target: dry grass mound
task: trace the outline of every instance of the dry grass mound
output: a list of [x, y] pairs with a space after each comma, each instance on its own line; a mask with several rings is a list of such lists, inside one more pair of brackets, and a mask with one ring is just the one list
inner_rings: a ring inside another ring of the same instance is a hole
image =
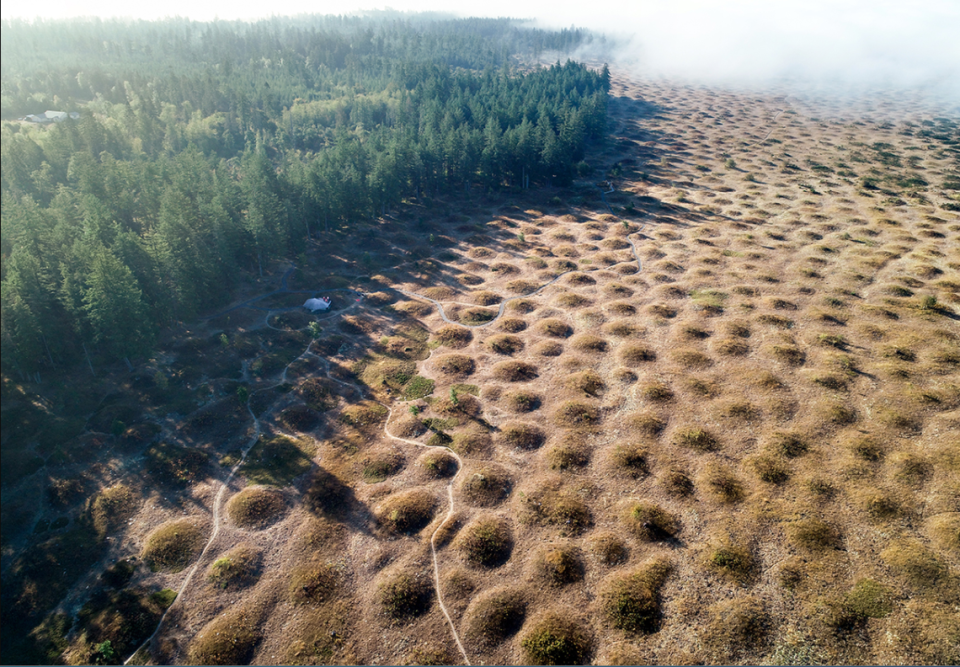
[[551, 525], [559, 528], [563, 535], [576, 535], [581, 533], [593, 523], [592, 513], [580, 496], [573, 491], [557, 483], [548, 483], [523, 497], [522, 501], [521, 520], [530, 523]]
[[676, 445], [692, 449], [699, 452], [712, 452], [720, 449], [720, 444], [717, 438], [710, 432], [698, 427], [681, 428], [674, 436], [674, 442]]
[[297, 604], [306, 604], [319, 605], [325, 602], [336, 598], [339, 592], [340, 582], [340, 575], [335, 565], [319, 560], [315, 560], [295, 569], [290, 577], [289, 590], [291, 600]]
[[468, 471], [460, 485], [460, 495], [470, 504], [477, 507], [492, 507], [501, 503], [509, 496], [513, 486], [513, 480], [501, 467], [493, 465], [484, 465], [473, 471]]
[[527, 324], [523, 319], [506, 317], [500, 320], [497, 326], [497, 329], [504, 332], [513, 334], [521, 332], [527, 329]]
[[601, 420], [601, 414], [599, 409], [595, 406], [578, 401], [566, 401], [559, 406], [555, 411], [553, 415], [553, 422], [558, 426], [570, 428], [588, 428], [598, 426]]
[[377, 586], [377, 600], [387, 615], [396, 620], [404, 620], [419, 617], [426, 613], [432, 605], [434, 594], [434, 588], [431, 578], [425, 573], [418, 573], [395, 572], [386, 574]]
[[471, 357], [460, 354], [448, 354], [437, 357], [434, 362], [436, 369], [441, 373], [451, 378], [456, 379], [467, 377], [475, 371], [475, 362]]
[[550, 586], [557, 587], [580, 581], [584, 578], [584, 566], [578, 550], [568, 546], [553, 546], [538, 550], [533, 557], [532, 569], [534, 577]]
[[124, 522], [135, 514], [140, 504], [140, 499], [130, 488], [122, 484], [115, 484], [100, 491], [93, 499], [89, 506], [89, 516], [97, 533], [101, 538], [120, 527]]
[[434, 339], [444, 346], [454, 349], [462, 349], [468, 346], [473, 340], [473, 335], [471, 331], [462, 327], [452, 325], [448, 325], [437, 330], [434, 334]]
[[515, 413], [526, 413], [534, 411], [540, 408], [542, 403], [542, 396], [534, 392], [521, 390], [507, 393], [504, 397], [504, 403], [506, 408]]
[[525, 382], [533, 380], [538, 377], [538, 368], [531, 364], [520, 361], [511, 360], [498, 363], [493, 367], [492, 374], [495, 379], [506, 382]]
[[594, 556], [603, 564], [609, 566], [614, 566], [626, 562], [629, 556], [629, 552], [623, 539], [618, 535], [609, 531], [602, 531], [593, 535], [588, 544], [588, 550]]
[[622, 364], [628, 367], [635, 367], [648, 362], [652, 362], [656, 360], [657, 356], [653, 349], [644, 345], [630, 343], [624, 345], [619, 352], [619, 357]]
[[181, 519], [164, 523], [152, 531], [147, 537], [141, 555], [142, 560], [154, 571], [162, 571], [179, 572], [197, 556], [202, 548], [205, 536], [204, 526], [196, 519]]
[[547, 357], [555, 357], [560, 356], [563, 352], [563, 346], [554, 341], [543, 341], [535, 346], [533, 349], [535, 355]]
[[572, 327], [562, 320], [550, 318], [539, 321], [535, 328], [538, 333], [548, 336], [558, 338], [565, 338], [570, 336], [574, 333]]
[[472, 601], [464, 616], [465, 633], [467, 640], [483, 647], [491, 647], [501, 643], [518, 632], [522, 626], [526, 616], [527, 602], [523, 593], [512, 586], [484, 591]]
[[668, 561], [656, 560], [627, 573], [613, 575], [601, 584], [598, 605], [602, 615], [611, 626], [629, 633], [648, 633], [656, 631], [660, 627], [661, 617], [659, 598], [659, 591], [672, 569]]
[[723, 538], [712, 543], [708, 549], [706, 561], [708, 566], [720, 574], [734, 581], [741, 583], [749, 581], [754, 576], [757, 564], [751, 549], [743, 543], [727, 538]]
[[603, 353], [607, 351], [609, 347], [608, 343], [601, 337], [591, 334], [580, 334], [573, 337], [570, 342], [571, 346], [575, 350], [588, 353]]
[[432, 521], [438, 502], [434, 495], [422, 489], [414, 489], [390, 495], [380, 506], [376, 512], [377, 518], [380, 524], [389, 530], [397, 533], [412, 534], [419, 532]]
[[533, 424], [525, 422], [508, 422], [502, 426], [498, 438], [498, 443], [503, 446], [526, 450], [532, 450], [537, 449], [542, 446], [546, 437], [543, 431], [538, 427]]
[[488, 338], [486, 342], [490, 349], [498, 354], [505, 355], [512, 355], [523, 350], [524, 346], [522, 339], [515, 335], [509, 334], [498, 334]]
[[630, 429], [638, 434], [653, 437], [657, 437], [667, 428], [667, 421], [655, 413], [648, 412], [631, 415], [627, 420], [627, 424]]
[[648, 454], [644, 446], [634, 443], [621, 443], [614, 446], [609, 458], [611, 466], [617, 471], [624, 473], [630, 477], [636, 479], [646, 476], [649, 472]]
[[287, 506], [282, 493], [277, 490], [261, 487], [248, 487], [233, 496], [227, 504], [226, 509], [231, 521], [240, 528], [259, 530], [266, 528], [281, 519], [286, 512]]
[[441, 450], [433, 450], [425, 453], [417, 460], [418, 468], [422, 470], [427, 477], [432, 478], [446, 478], [455, 475], [459, 467], [455, 458], [448, 453]]
[[282, 411], [278, 419], [281, 424], [290, 431], [307, 432], [314, 430], [319, 423], [319, 416], [312, 410], [305, 406], [292, 406]]
[[625, 512], [623, 519], [625, 526], [639, 539], [646, 541], [658, 541], [674, 539], [681, 531], [681, 523], [675, 515], [654, 504], [642, 502], [634, 504]]
[[[930, 590], [939, 585], [947, 582], [949, 575], [949, 569], [946, 563], [934, 552], [918, 540], [909, 538], [896, 541], [881, 552], [880, 557], [885, 564], [912, 587], [922, 590]], [[954, 581], [952, 586], [954, 595], [960, 594], [957, 583]]]
[[788, 525], [786, 529], [790, 541], [797, 546], [807, 550], [816, 552], [839, 548], [842, 543], [839, 531], [833, 526], [818, 519], [813, 518], [799, 520]]
[[405, 438], [414, 438], [418, 437], [426, 432], [427, 428], [418, 417], [411, 415], [403, 415], [395, 419], [391, 425], [390, 430], [397, 436]]
[[601, 376], [593, 370], [585, 370], [570, 374], [564, 380], [564, 385], [576, 391], [581, 392], [589, 396], [597, 397], [605, 390], [606, 386]]
[[771, 619], [761, 603], [752, 597], [739, 597], [719, 603], [710, 609], [710, 619], [700, 639], [703, 643], [720, 661], [733, 661], [738, 657], [764, 646], [771, 628]]
[[376, 483], [381, 482], [391, 476], [398, 474], [404, 467], [406, 462], [403, 456], [394, 450], [382, 450], [368, 453], [361, 461], [363, 479], [369, 483]]
[[248, 664], [256, 646], [262, 638], [255, 615], [244, 607], [235, 607], [220, 615], [203, 627], [190, 644], [187, 657], [190, 663], [198, 665], [231, 665]]
[[588, 447], [583, 443], [582, 439], [573, 434], [568, 434], [563, 440], [547, 450], [545, 458], [549, 466], [555, 470], [566, 470], [581, 469], [590, 464], [590, 453]]
[[593, 640], [582, 625], [565, 613], [548, 612], [535, 621], [524, 634], [520, 642], [524, 663], [534, 665], [576, 665], [587, 664], [593, 652]]
[[321, 412], [335, 408], [338, 403], [338, 394], [336, 384], [325, 378], [311, 378], [300, 384], [297, 391], [308, 407]]
[[255, 582], [260, 572], [261, 556], [260, 552], [250, 545], [241, 543], [228, 551], [214, 561], [207, 570], [207, 581], [217, 588], [225, 589], [245, 587]]
[[467, 562], [478, 566], [490, 568], [499, 566], [507, 562], [511, 555], [513, 547], [513, 534], [507, 521], [499, 517], [488, 515], [484, 515], [475, 519], [462, 529], [455, 539], [453, 546]]

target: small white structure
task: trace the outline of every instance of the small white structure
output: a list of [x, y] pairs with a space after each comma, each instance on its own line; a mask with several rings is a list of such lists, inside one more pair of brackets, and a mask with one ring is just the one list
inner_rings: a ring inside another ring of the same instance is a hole
[[320, 298], [309, 298], [302, 306], [312, 312], [321, 311], [325, 311], [329, 309], [331, 305], [331, 300], [327, 297]]

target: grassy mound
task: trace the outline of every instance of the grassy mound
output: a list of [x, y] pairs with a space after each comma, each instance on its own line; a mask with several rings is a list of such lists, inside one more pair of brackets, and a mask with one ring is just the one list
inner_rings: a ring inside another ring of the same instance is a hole
[[630, 343], [623, 346], [619, 351], [619, 357], [622, 364], [628, 367], [635, 367], [645, 363], [656, 361], [657, 356], [655, 351], [651, 348], [645, 345]]
[[343, 518], [351, 509], [354, 496], [352, 489], [341, 481], [338, 477], [323, 469], [318, 469], [315, 474], [305, 495], [304, 503], [312, 512], [333, 518]]
[[526, 616], [527, 602], [522, 592], [511, 586], [484, 591], [472, 601], [464, 616], [465, 635], [468, 640], [486, 647], [497, 645], [520, 630]]
[[379, 523], [389, 530], [399, 533], [412, 534], [418, 532], [431, 522], [438, 504], [436, 497], [429, 492], [419, 489], [414, 489], [394, 494], [383, 502], [376, 513]]
[[662, 561], [654, 561], [627, 573], [614, 575], [601, 585], [599, 599], [599, 608], [606, 621], [614, 627], [632, 633], [643, 633], [654, 632], [659, 628], [661, 616], [659, 601], [659, 591], [671, 569], [669, 563]]
[[584, 333], [574, 336], [570, 342], [572, 348], [581, 352], [594, 353], [603, 353], [607, 351], [609, 346], [605, 340], [596, 335]]
[[412, 574], [403, 572], [387, 573], [377, 587], [377, 600], [389, 617], [400, 620], [421, 616], [429, 610], [433, 599], [434, 591], [432, 580], [424, 573]]
[[305, 439], [293, 439], [283, 436], [261, 437], [250, 452], [239, 471], [251, 484], [266, 485], [281, 487], [289, 485], [293, 480], [311, 469], [313, 450], [312, 445]]
[[297, 392], [307, 405], [311, 409], [323, 412], [335, 408], [338, 404], [338, 398], [337, 385], [331, 380], [324, 378], [312, 378], [304, 381], [297, 389]]
[[679, 519], [674, 515], [666, 511], [657, 505], [649, 503], [636, 503], [630, 507], [623, 517], [626, 527], [639, 539], [646, 541], [668, 540], [674, 538], [679, 534], [681, 527]]
[[737, 582], [745, 582], [751, 579], [755, 573], [757, 565], [751, 549], [745, 544], [728, 539], [722, 539], [712, 544], [707, 553], [707, 565], [719, 573]]
[[545, 357], [555, 357], [560, 356], [563, 352], [563, 346], [556, 342], [552, 341], [543, 341], [535, 346], [533, 349], [534, 354]]
[[788, 525], [786, 530], [789, 538], [792, 543], [804, 549], [811, 551], [822, 551], [841, 547], [841, 537], [836, 528], [818, 519], [812, 518], [799, 520]]
[[122, 484], [116, 484], [102, 490], [94, 496], [89, 508], [89, 516], [98, 535], [102, 537], [115, 530], [119, 527], [137, 511], [140, 501], [130, 488]]
[[235, 665], [248, 663], [258, 642], [262, 636], [253, 613], [242, 607], [235, 607], [220, 615], [205, 626], [190, 643], [187, 658], [190, 663], [200, 665]]
[[646, 412], [633, 415], [628, 418], [627, 424], [630, 429], [641, 435], [652, 437], [657, 437], [667, 428], [667, 421], [658, 415], [651, 412]]
[[148, 448], [146, 452], [146, 471], [160, 483], [178, 486], [185, 486], [193, 483], [201, 479], [208, 459], [207, 455], [199, 449], [163, 443], [157, 443]]
[[559, 426], [569, 428], [576, 428], [593, 427], [599, 425], [601, 418], [600, 410], [596, 407], [579, 401], [566, 401], [559, 406], [555, 411], [553, 415], [553, 422]]
[[[892, 570], [912, 587], [922, 590], [929, 590], [947, 581], [949, 574], [949, 569], [946, 563], [934, 552], [919, 541], [912, 539], [902, 539], [895, 542], [880, 553], [881, 559]], [[957, 588], [956, 582], [953, 582], [953, 589]]]
[[180, 571], [196, 557], [202, 548], [205, 535], [204, 528], [200, 522], [194, 519], [182, 519], [166, 522], [154, 530], [147, 537], [140, 557], [155, 571], [162, 570], [174, 572]]
[[543, 581], [551, 586], [561, 586], [583, 580], [584, 566], [579, 553], [576, 549], [565, 546], [543, 548], [535, 553], [533, 560], [533, 571], [534, 577]]
[[504, 397], [505, 407], [515, 413], [527, 413], [539, 409], [542, 403], [542, 396], [533, 392], [520, 390], [522, 391], [508, 392]]
[[207, 580], [216, 587], [226, 589], [233, 587], [242, 587], [253, 583], [259, 575], [261, 556], [259, 552], [251, 546], [246, 544], [241, 544], [226, 552], [212, 563], [208, 569]]
[[492, 368], [492, 374], [495, 379], [506, 382], [526, 382], [537, 378], [539, 376], [537, 366], [524, 362], [512, 360], [498, 363]]
[[454, 349], [462, 349], [468, 346], [473, 340], [473, 335], [471, 331], [462, 327], [452, 325], [448, 325], [439, 329], [434, 334], [434, 338], [442, 345]]
[[309, 432], [316, 428], [319, 423], [319, 416], [312, 410], [305, 406], [292, 406], [282, 411], [279, 416], [279, 421], [283, 426], [289, 430], [299, 432]]
[[486, 465], [473, 470], [466, 471], [459, 490], [464, 499], [471, 505], [479, 507], [491, 507], [502, 503], [509, 495], [512, 489], [513, 483], [509, 475], [498, 466]]
[[545, 440], [545, 434], [540, 428], [532, 424], [524, 422], [509, 422], [502, 426], [498, 439], [500, 445], [525, 450], [531, 450], [539, 448]]
[[508, 523], [502, 518], [490, 516], [481, 516], [470, 523], [461, 530], [454, 542], [454, 548], [471, 564], [486, 567], [496, 567], [503, 564], [510, 558], [513, 547], [513, 535]]
[[497, 326], [497, 329], [506, 333], [518, 333], [526, 330], [528, 325], [523, 319], [517, 318], [511, 318], [507, 317], [500, 320]]
[[538, 619], [523, 636], [520, 643], [522, 648], [523, 662], [533, 665], [578, 665], [587, 663], [592, 653], [594, 643], [583, 627], [566, 613], [548, 612]]
[[395, 419], [390, 426], [390, 431], [399, 437], [408, 438], [414, 438], [418, 437], [426, 432], [427, 428], [420, 419], [412, 415], [404, 415]]
[[425, 452], [419, 459], [417, 463], [419, 468], [430, 478], [445, 478], [455, 475], [459, 467], [455, 458], [442, 450]]
[[289, 590], [291, 599], [294, 603], [319, 605], [338, 596], [340, 584], [340, 576], [336, 566], [318, 559], [294, 570], [290, 577]]
[[233, 523], [242, 528], [257, 530], [264, 529], [281, 519], [286, 512], [287, 508], [283, 495], [277, 490], [260, 487], [248, 487], [232, 497], [226, 507], [227, 513]]
[[386, 418], [388, 414], [388, 409], [382, 405], [373, 401], [364, 401], [350, 406], [343, 409], [340, 416], [341, 422], [359, 429], [377, 429]]
[[593, 535], [588, 544], [588, 550], [602, 563], [609, 566], [616, 565], [626, 562], [629, 555], [626, 545], [622, 538], [613, 532], [607, 531], [602, 531]]
[[710, 619], [705, 630], [701, 635], [701, 640], [720, 662], [735, 661], [738, 657], [764, 646], [771, 628], [771, 619], [760, 603], [752, 597], [739, 597], [719, 603], [710, 609]]
[[638, 444], [617, 444], [613, 449], [609, 456], [610, 463], [616, 471], [621, 472], [635, 479], [645, 476], [649, 473], [649, 468], [648, 455], [646, 449], [642, 446]]
[[552, 525], [558, 527], [562, 534], [576, 535], [583, 531], [592, 524], [593, 518], [589, 508], [576, 493], [557, 484], [547, 484], [525, 496], [521, 516], [522, 520], [532, 523]]
[[676, 445], [689, 448], [699, 452], [712, 452], [720, 449], [720, 444], [717, 438], [710, 432], [698, 427], [690, 427], [679, 430], [675, 435], [674, 440]]
[[567, 376], [563, 381], [564, 385], [573, 390], [593, 397], [597, 397], [605, 390], [606, 386], [601, 376], [593, 370], [585, 370], [573, 373]]
[[672, 495], [683, 497], [693, 495], [695, 488], [693, 482], [686, 471], [679, 468], [673, 467], [665, 471], [660, 477], [660, 483], [666, 491]]
[[570, 470], [583, 468], [590, 464], [590, 451], [587, 446], [583, 444], [582, 439], [570, 434], [561, 441], [547, 450], [545, 458], [549, 466], [555, 470]]
[[492, 445], [492, 439], [488, 432], [472, 429], [459, 432], [455, 434], [451, 445], [454, 450], [462, 456], [472, 458], [488, 458]]
[[367, 483], [378, 483], [400, 472], [405, 467], [405, 459], [398, 452], [391, 450], [386, 450], [368, 453], [361, 461], [363, 478]]
[[437, 357], [434, 362], [436, 369], [441, 373], [449, 377], [458, 379], [468, 376], [474, 372], [476, 366], [474, 361], [471, 357], [460, 354], [448, 354]]
[[523, 350], [524, 346], [522, 339], [517, 336], [510, 334], [497, 334], [487, 339], [486, 343], [492, 351], [498, 354], [505, 355], [512, 355]]

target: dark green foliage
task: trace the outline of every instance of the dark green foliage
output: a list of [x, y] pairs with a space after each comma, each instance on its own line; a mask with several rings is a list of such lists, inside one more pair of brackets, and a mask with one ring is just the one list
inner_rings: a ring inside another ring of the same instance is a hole
[[[68, 361], [83, 363], [89, 351], [94, 365], [148, 353], [158, 327], [224, 306], [243, 271], [264, 275], [276, 258], [301, 252], [305, 235], [325, 234], [331, 242], [352, 226], [416, 196], [463, 191], [464, 187], [570, 183], [589, 143], [603, 137], [609, 83], [602, 74], [572, 61], [520, 74], [508, 65], [520, 54], [575, 47], [585, 36], [579, 29], [556, 32], [524, 28], [507, 19], [450, 20], [304, 16], [242, 25], [190, 24], [195, 38], [184, 41], [183, 22], [15, 22], [3, 27], [4, 119], [52, 109], [80, 110], [81, 117], [42, 129], [13, 126], [3, 138], [4, 288], [3, 292], [4, 368], [27, 374]], [[384, 263], [384, 255], [372, 247], [356, 261], [369, 271]], [[99, 99], [98, 114], [87, 112], [87, 102]]]

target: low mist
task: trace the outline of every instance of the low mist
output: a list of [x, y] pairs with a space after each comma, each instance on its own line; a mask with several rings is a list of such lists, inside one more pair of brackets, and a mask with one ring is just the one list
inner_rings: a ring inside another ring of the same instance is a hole
[[956, 106], [960, 101], [960, 7], [957, 1], [885, 2], [858, 0], [843, 2], [716, 2], [681, 0], [674, 2], [638, 2], [622, 8], [593, 3], [591, 13], [575, 10], [554, 12], [550, 19], [537, 22], [545, 26], [579, 25], [606, 34], [607, 44], [590, 47], [575, 55], [583, 58], [602, 57], [646, 76], [663, 76], [692, 82], [753, 87], [783, 83], [824, 92], [857, 94], [883, 88], [910, 89]]

